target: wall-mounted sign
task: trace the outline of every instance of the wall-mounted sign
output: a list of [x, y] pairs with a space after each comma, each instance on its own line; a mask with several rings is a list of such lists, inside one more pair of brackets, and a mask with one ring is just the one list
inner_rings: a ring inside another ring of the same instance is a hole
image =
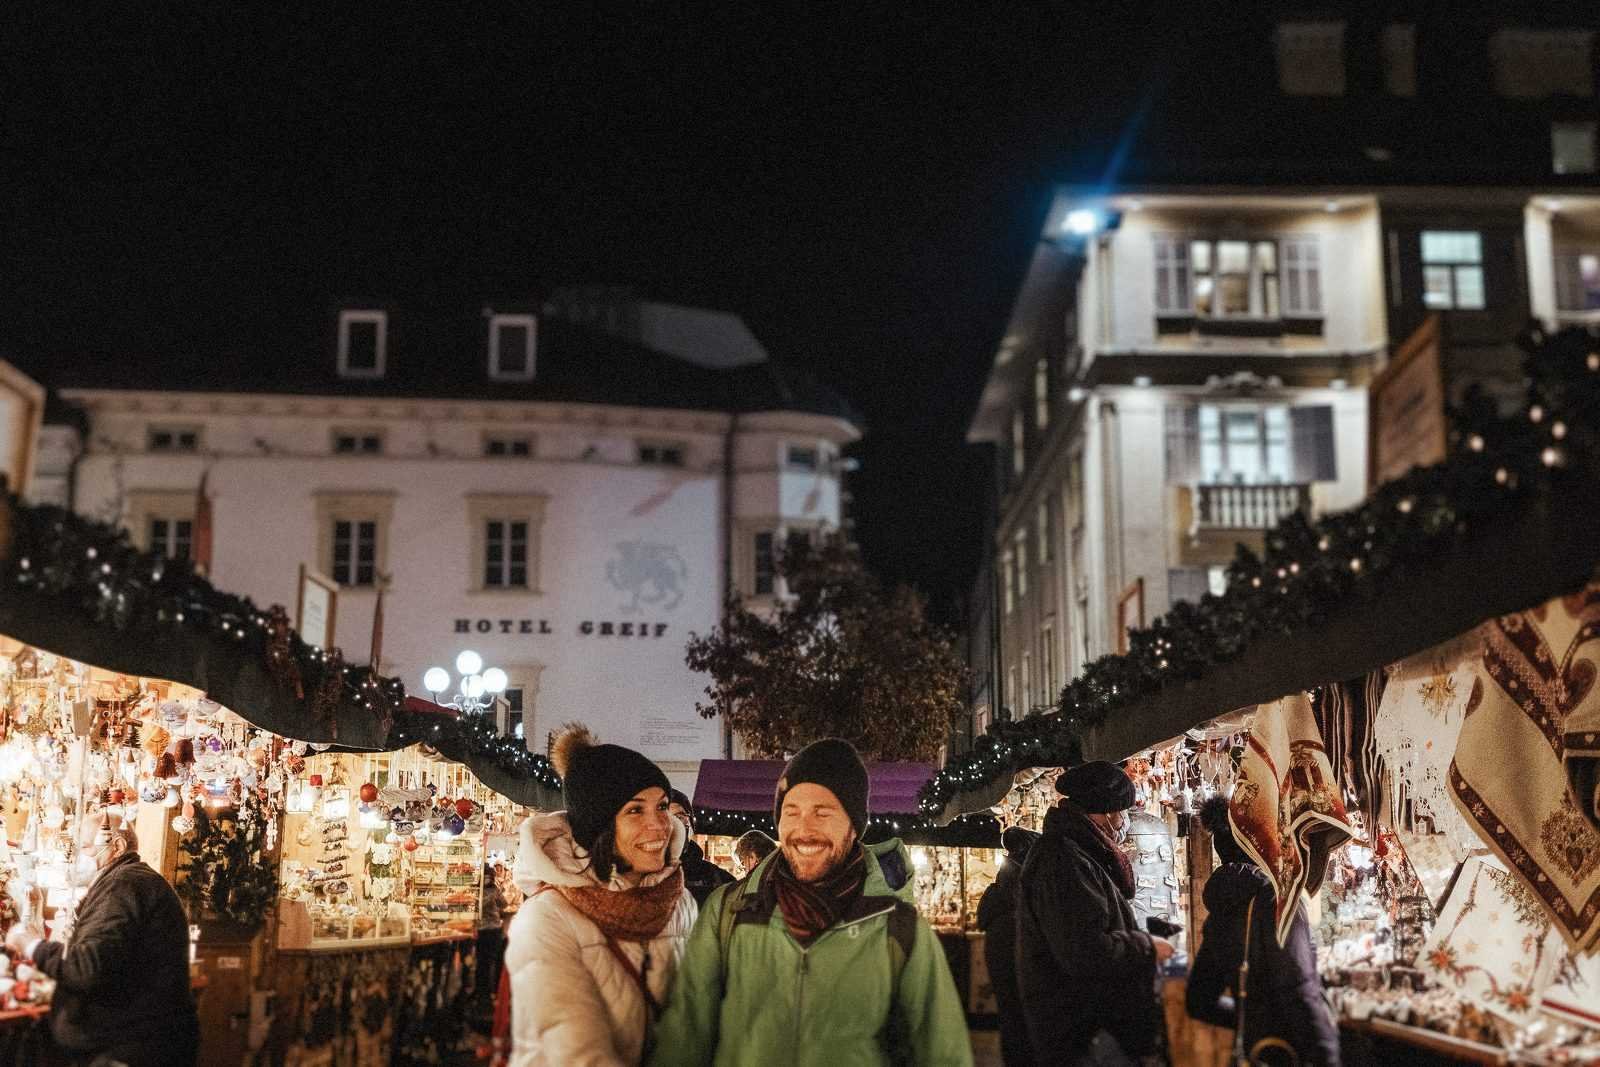
[[1370, 388], [1369, 489], [1406, 474], [1414, 466], [1428, 466], [1446, 458], [1447, 426], [1439, 315], [1430, 315], [1399, 348], [1393, 360], [1375, 378]]
[[1125, 589], [1118, 599], [1116, 615], [1117, 621], [1117, 654], [1124, 654], [1128, 652], [1129, 631], [1144, 627], [1144, 581], [1142, 575]]
[[[511, 618], [466, 618], [458, 617], [453, 620], [453, 632], [459, 634], [551, 635], [556, 632], [549, 619]], [[670, 627], [668, 623], [637, 621], [581, 620], [564, 632], [575, 632], [582, 636], [658, 639], [664, 636]]]
[[302, 564], [299, 569], [296, 620], [296, 630], [307, 644], [322, 649], [332, 648], [336, 639], [336, 618], [338, 587], [335, 582]]

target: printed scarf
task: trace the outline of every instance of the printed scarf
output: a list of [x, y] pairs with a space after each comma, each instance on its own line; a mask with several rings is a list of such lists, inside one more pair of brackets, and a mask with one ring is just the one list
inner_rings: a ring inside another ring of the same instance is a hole
[[1093, 821], [1077, 806], [1068, 801], [1061, 805], [1064, 810], [1063, 829], [1065, 836], [1085, 849], [1107, 872], [1127, 899], [1134, 898], [1137, 886], [1129, 857], [1110, 834]]
[[653, 885], [625, 890], [615, 890], [600, 886], [552, 886], [574, 907], [597, 925], [606, 937], [619, 941], [648, 942], [659, 936], [669, 920], [683, 892], [683, 872], [679, 866], [665, 879]]
[[866, 875], [866, 858], [864, 849], [858, 841], [839, 867], [819, 881], [811, 883], [802, 882], [794, 874], [782, 853], [772, 865], [769, 880], [789, 933], [803, 946], [839, 921], [862, 896]]

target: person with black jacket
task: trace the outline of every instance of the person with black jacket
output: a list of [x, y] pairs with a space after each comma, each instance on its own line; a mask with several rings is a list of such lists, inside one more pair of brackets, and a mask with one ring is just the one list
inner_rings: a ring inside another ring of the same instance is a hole
[[1018, 900], [1017, 968], [1019, 989], [1031, 1045], [1042, 1064], [1124, 1065], [1158, 1053], [1163, 1025], [1155, 988], [1157, 967], [1174, 953], [1172, 943], [1140, 930], [1130, 902], [1137, 889], [1130, 860], [1122, 848], [1128, 832], [1127, 810], [1136, 802], [1133, 784], [1116, 764], [1096, 760], [1064, 771], [1055, 784], [1064, 799], [1046, 815], [1042, 838], [1031, 847], [1023, 869]]
[[1200, 817], [1213, 838], [1213, 846], [1222, 863], [1207, 880], [1203, 896], [1208, 912], [1199, 949], [1194, 957], [1186, 990], [1186, 1009], [1193, 1018], [1232, 1030], [1238, 1023], [1237, 980], [1243, 955], [1247, 912], [1254, 901], [1249, 937], [1250, 959], [1243, 1016], [1245, 1050], [1250, 1051], [1264, 1038], [1278, 1038], [1292, 1047], [1300, 1063], [1325, 1067], [1340, 1067], [1338, 1031], [1325, 1004], [1309, 925], [1303, 907], [1299, 905], [1286, 943], [1280, 948], [1275, 935], [1274, 893], [1267, 877], [1237, 843], [1229, 823], [1227, 799], [1217, 796], [1203, 804]]
[[49, 1017], [54, 1042], [72, 1063], [121, 1064], [131, 1067], [193, 1067], [198, 1056], [199, 1026], [190, 980], [188, 925], [180, 898], [162, 876], [139, 859], [135, 833], [100, 816], [87, 824], [79, 849], [86, 868], [93, 864], [93, 880], [78, 907], [69, 944], [41, 937], [41, 931], [15, 927], [7, 934], [6, 947], [22, 952], [35, 967], [57, 983]]
[[706, 859], [702, 847], [694, 841], [693, 808], [689, 798], [679, 790], [673, 789], [670, 794], [669, 813], [683, 823], [689, 835], [681, 855], [685, 886], [694, 898], [697, 905], [703, 904], [713, 891], [720, 886], [735, 881], [733, 875], [716, 864]]
[[1030, 1067], [1034, 1063], [1017, 986], [1016, 961], [1016, 897], [1022, 869], [1029, 849], [1040, 834], [1014, 825], [1003, 832], [1001, 841], [1006, 852], [994, 881], [980, 897], [977, 914], [977, 926], [984, 934], [984, 956], [999, 1015], [1002, 1059], [1006, 1067]]

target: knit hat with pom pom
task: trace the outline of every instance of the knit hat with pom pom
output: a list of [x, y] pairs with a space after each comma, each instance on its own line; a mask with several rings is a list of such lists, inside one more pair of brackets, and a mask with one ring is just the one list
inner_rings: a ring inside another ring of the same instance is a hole
[[599, 835], [610, 828], [617, 813], [639, 792], [653, 786], [670, 793], [671, 785], [663, 771], [642, 754], [618, 745], [599, 744], [587, 728], [579, 724], [567, 724], [553, 743], [550, 760], [563, 780], [563, 793], [567, 817], [575, 842], [586, 850], [592, 849]]

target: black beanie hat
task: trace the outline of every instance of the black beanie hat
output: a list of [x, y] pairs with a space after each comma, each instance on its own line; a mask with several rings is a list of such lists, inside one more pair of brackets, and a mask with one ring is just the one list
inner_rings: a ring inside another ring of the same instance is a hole
[[692, 826], [695, 816], [693, 805], [688, 796], [676, 788], [669, 790], [669, 802], [678, 804], [684, 809]]
[[1055, 790], [1083, 811], [1090, 814], [1105, 814], [1126, 810], [1134, 805], [1136, 798], [1135, 790], [1131, 781], [1118, 765], [1104, 761], [1090, 761], [1067, 770], [1056, 779]]
[[1229, 801], [1221, 795], [1216, 795], [1203, 802], [1199, 812], [1200, 820], [1212, 838], [1213, 847], [1223, 863], [1240, 863], [1249, 862], [1248, 854], [1238, 845], [1229, 820]]
[[589, 851], [601, 833], [611, 828], [616, 815], [630, 799], [644, 789], [654, 786], [670, 793], [672, 787], [664, 772], [642, 754], [621, 746], [598, 743], [586, 727], [578, 724], [568, 724], [552, 745], [551, 761], [563, 781], [563, 794], [567, 818], [576, 844]]
[[859, 836], [864, 833], [868, 819], [869, 783], [867, 770], [859, 755], [851, 744], [839, 738], [828, 738], [813, 743], [800, 751], [789, 762], [777, 784], [773, 814], [775, 827], [780, 821], [784, 798], [789, 790], [802, 783], [814, 783], [829, 789], [839, 801]]

